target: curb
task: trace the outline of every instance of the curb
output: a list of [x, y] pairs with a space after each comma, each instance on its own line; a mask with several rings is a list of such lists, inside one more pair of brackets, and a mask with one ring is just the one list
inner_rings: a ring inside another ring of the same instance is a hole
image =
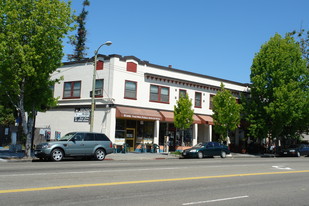
[[[140, 156], [136, 155], [137, 156], [129, 156], [123, 155], [119, 156], [106, 157], [104, 161], [129, 161], [148, 160], [157, 160], [176, 159], [182, 159], [181, 156], [167, 155], [162, 155], [162, 157], [148, 155], [144, 156]], [[259, 155], [241, 154], [235, 153], [237, 154], [230, 154], [225, 157], [228, 159], [236, 159], [241, 158], [239, 159], [252, 158], [275, 158], [278, 156], [269, 154]], [[0, 163], [3, 162], [30, 162], [37, 161], [40, 159], [33, 157], [27, 158], [23, 157], [9, 156], [5, 156], [1, 157], [0, 155]]]

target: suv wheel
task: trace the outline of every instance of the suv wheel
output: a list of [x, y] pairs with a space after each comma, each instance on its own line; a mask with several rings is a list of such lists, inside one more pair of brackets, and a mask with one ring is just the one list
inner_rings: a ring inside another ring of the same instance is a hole
[[64, 156], [64, 152], [60, 149], [54, 149], [53, 151], [52, 149], [51, 155], [51, 159], [54, 161], [60, 161], [62, 160]]
[[95, 157], [96, 159], [101, 161], [104, 160], [106, 155], [104, 150], [102, 149], [97, 149], [95, 152]]

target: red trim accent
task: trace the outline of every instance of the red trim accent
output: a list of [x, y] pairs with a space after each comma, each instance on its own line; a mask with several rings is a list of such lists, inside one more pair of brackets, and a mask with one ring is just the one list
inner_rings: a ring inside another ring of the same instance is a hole
[[127, 62], [127, 71], [131, 72], [135, 72], [136, 74], [137, 70], [137, 64], [133, 62]]
[[100, 60], [98, 62], [97, 60], [96, 70], [103, 70], [104, 66], [104, 62]]

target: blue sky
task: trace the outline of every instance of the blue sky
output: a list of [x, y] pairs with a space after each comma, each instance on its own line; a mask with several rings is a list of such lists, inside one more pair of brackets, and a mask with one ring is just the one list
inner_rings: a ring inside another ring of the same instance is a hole
[[[96, 49], [107, 40], [114, 42], [110, 47], [105, 46], [100, 49], [99, 53], [107, 55], [112, 54], [117, 54], [125, 56], [132, 55], [155, 64], [165, 66], [172, 65], [174, 68], [243, 83], [250, 83], [250, 69], [254, 56], [259, 50], [262, 44], [266, 42], [276, 33], [283, 35], [288, 32], [302, 28], [309, 30], [309, 0], [303, 0], [119, 0], [115, 1], [99, 0], [90, 0], [90, 6], [86, 8], [89, 12], [86, 25], [87, 31], [87, 57], [92, 57]], [[72, 7], [78, 15], [81, 11], [83, 0], [72, 0]], [[64, 54], [72, 53], [74, 48], [65, 43]]]

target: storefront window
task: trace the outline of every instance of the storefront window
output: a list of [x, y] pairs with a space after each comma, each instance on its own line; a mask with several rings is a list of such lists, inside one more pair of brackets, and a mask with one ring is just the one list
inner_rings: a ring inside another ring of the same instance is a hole
[[125, 125], [126, 121], [121, 119], [117, 119], [116, 121], [116, 125], [115, 140], [115, 144], [117, 145], [121, 145], [125, 143], [125, 131], [126, 133], [125, 128], [126, 126]]
[[144, 122], [144, 137], [149, 137], [153, 138], [154, 132], [154, 122]]
[[184, 142], [185, 146], [194, 146], [192, 145], [193, 137], [193, 130], [192, 125], [191, 127], [185, 130], [184, 133]]
[[136, 122], [138, 121], [134, 120], [127, 120], [127, 123], [126, 128], [136, 128]]
[[138, 130], [137, 137], [137, 142], [140, 143], [149, 143], [149, 144], [153, 143], [154, 126], [154, 122], [146, 121], [140, 121], [140, 122], [137, 127], [137, 132]]

